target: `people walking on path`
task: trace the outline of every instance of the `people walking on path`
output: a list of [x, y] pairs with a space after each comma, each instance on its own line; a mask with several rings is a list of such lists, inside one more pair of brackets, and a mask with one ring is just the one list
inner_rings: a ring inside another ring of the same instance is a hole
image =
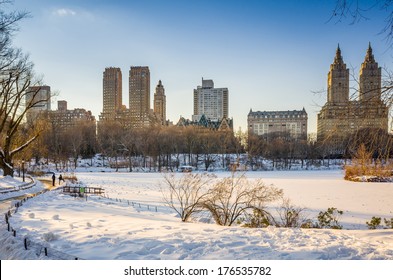
[[60, 173], [59, 178], [59, 186], [62, 180], [64, 183], [65, 181]]
[[56, 178], [54, 173], [53, 172], [52, 179], [52, 186], [55, 186], [55, 180]]

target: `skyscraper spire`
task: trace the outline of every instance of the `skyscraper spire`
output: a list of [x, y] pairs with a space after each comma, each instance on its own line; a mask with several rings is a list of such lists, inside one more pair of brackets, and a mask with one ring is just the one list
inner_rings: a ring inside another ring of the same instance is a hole
[[381, 101], [381, 69], [376, 61], [375, 61], [371, 46], [370, 42], [365, 56], [364, 62], [361, 65], [359, 73], [359, 100], [362, 102], [377, 102]]
[[375, 63], [375, 61], [374, 56], [372, 52], [371, 44], [369, 41], [369, 45], [366, 53], [365, 60], [365, 62], [370, 62]]
[[336, 55], [334, 61], [335, 64], [343, 64], [343, 59], [341, 54], [341, 50], [339, 44], [338, 45], [338, 46], [336, 50]]
[[166, 99], [165, 90], [161, 80], [159, 80], [157, 87], [156, 85], [156, 90], [154, 96], [154, 112], [158, 120], [162, 125], [166, 125]]
[[338, 44], [334, 61], [330, 66], [330, 70], [328, 74], [328, 102], [331, 104], [346, 104], [349, 99], [349, 70], [348, 70], [341, 54], [341, 50], [339, 44]]

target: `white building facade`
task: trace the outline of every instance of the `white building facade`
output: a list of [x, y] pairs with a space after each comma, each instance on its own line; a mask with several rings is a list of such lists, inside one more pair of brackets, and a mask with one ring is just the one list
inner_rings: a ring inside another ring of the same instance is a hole
[[199, 121], [203, 114], [207, 119], [214, 120], [220, 120], [224, 118], [228, 118], [228, 88], [214, 88], [214, 84], [213, 80], [204, 80], [202, 77], [202, 86], [198, 86], [197, 89], [194, 89], [194, 113], [192, 117], [192, 121]]

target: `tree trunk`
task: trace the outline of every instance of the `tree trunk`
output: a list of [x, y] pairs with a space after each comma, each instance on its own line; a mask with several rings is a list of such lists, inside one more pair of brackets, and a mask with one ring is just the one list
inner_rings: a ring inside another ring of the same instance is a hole
[[129, 172], [132, 172], [132, 156], [130, 152], [129, 157]]
[[9, 176], [14, 177], [14, 168], [9, 164], [7, 164], [3, 162], [1, 162], [0, 165], [0, 167], [3, 171], [3, 175], [5, 176]]

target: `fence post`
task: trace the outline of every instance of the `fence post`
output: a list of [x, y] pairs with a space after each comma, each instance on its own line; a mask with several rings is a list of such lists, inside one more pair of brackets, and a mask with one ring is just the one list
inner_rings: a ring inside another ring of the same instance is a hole
[[140, 202], [139, 204], [139, 208], [141, 208]]
[[27, 238], [24, 238], [24, 245], [26, 251], [27, 249]]
[[8, 216], [6, 212], [5, 215], [5, 221], [8, 225]]
[[11, 231], [9, 222], [8, 224], [8, 232], [10, 232]]
[[155, 206], [155, 210], [157, 213], [157, 206]]
[[13, 236], [16, 237], [16, 230], [13, 230]]
[[150, 210], [149, 205], [147, 205], [148, 210]]
[[48, 256], [48, 251], [46, 247], [45, 246], [44, 251], [45, 256]]

